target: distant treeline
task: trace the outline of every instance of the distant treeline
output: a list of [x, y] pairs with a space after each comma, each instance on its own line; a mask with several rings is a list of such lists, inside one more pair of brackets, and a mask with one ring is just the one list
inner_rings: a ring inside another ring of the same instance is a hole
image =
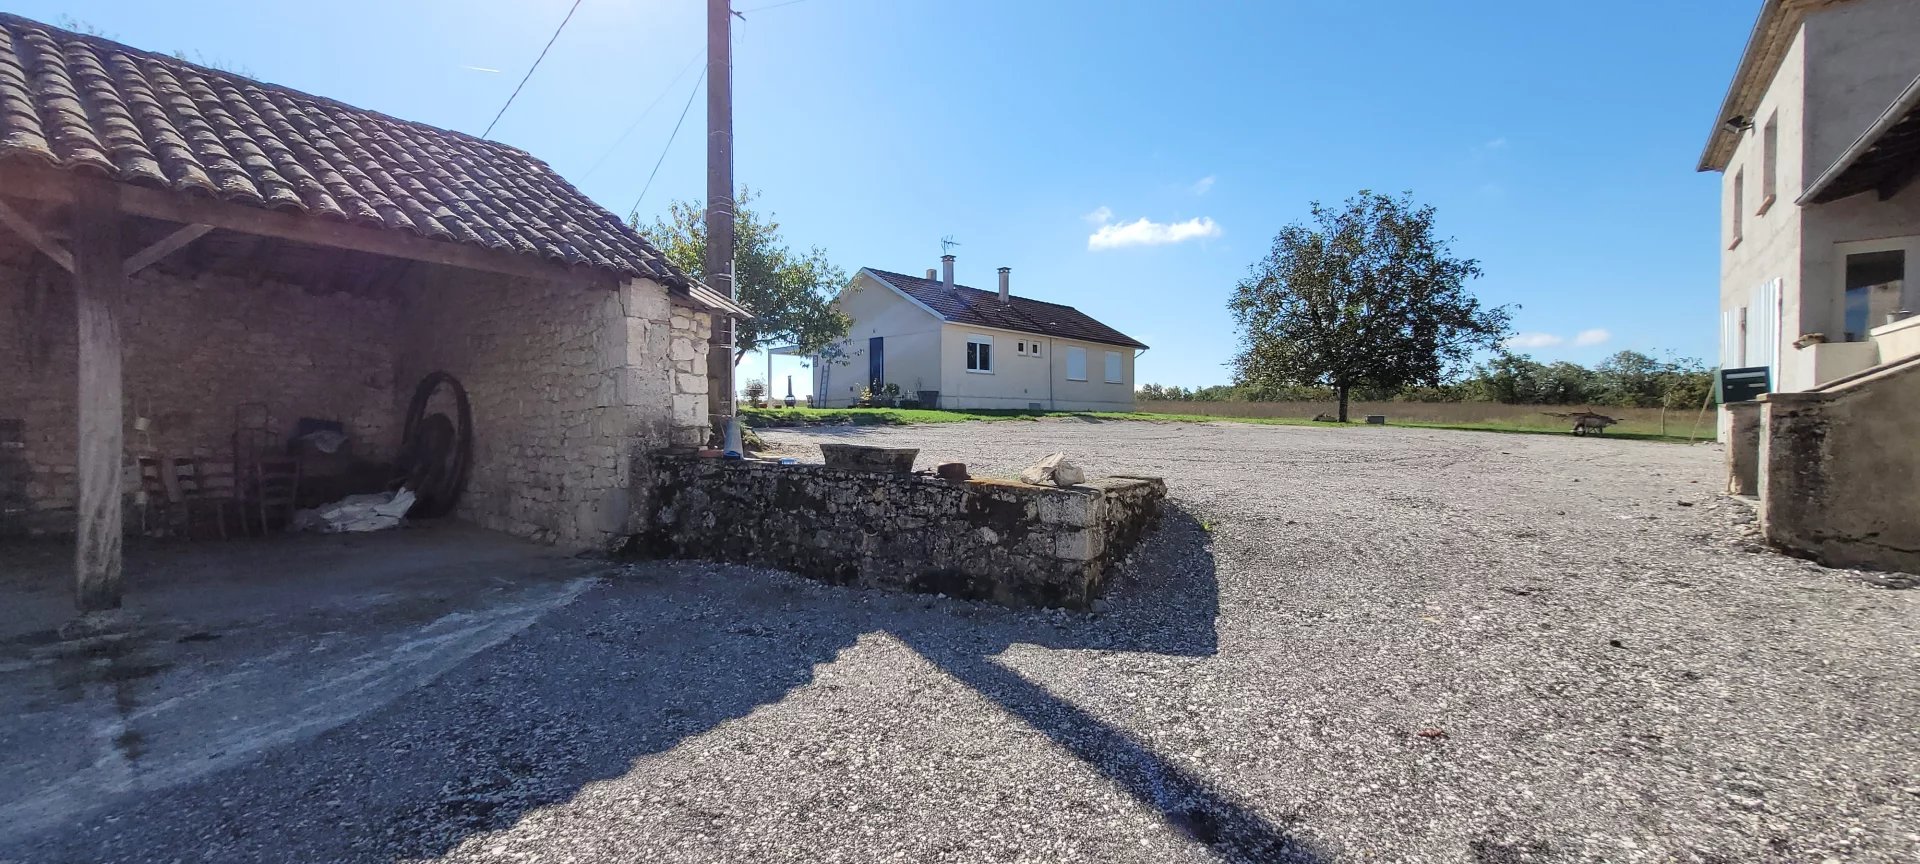
[[[1355, 387], [1353, 398], [1364, 401], [1455, 402], [1495, 402], [1509, 404], [1686, 408], [1702, 406], [1713, 387], [1713, 373], [1696, 359], [1672, 357], [1662, 360], [1634, 351], [1620, 351], [1591, 369], [1568, 361], [1541, 363], [1525, 355], [1502, 353], [1451, 382], [1382, 392]], [[1147, 384], [1138, 389], [1139, 400], [1230, 402], [1332, 401], [1337, 397], [1330, 387], [1280, 387], [1239, 384], [1193, 388]]]

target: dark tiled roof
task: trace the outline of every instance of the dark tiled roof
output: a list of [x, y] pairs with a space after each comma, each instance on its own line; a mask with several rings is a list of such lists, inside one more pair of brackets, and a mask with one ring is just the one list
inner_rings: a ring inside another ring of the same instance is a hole
[[263, 208], [295, 211], [442, 240], [659, 280], [680, 289], [690, 281], [617, 216], [591, 201], [541, 161], [516, 148], [396, 118], [0, 13], [0, 159], [31, 159], [66, 169], [101, 173], [128, 182]]
[[932, 309], [948, 322], [981, 326], [1144, 349], [1148, 347], [1070, 306], [1039, 301], [1014, 295], [1008, 304], [1001, 305], [997, 291], [991, 292], [960, 285], [948, 288], [938, 281], [887, 271], [865, 268], [870, 272]]

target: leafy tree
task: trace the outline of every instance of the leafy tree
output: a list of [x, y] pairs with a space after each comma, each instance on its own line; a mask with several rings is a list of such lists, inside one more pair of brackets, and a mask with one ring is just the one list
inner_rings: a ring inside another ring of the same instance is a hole
[[1434, 208], [1414, 205], [1409, 194], [1396, 198], [1364, 190], [1336, 210], [1313, 202], [1310, 224], [1288, 225], [1275, 238], [1270, 252], [1237, 287], [1229, 305], [1241, 333], [1241, 350], [1235, 359], [1236, 381], [1242, 385], [1332, 387], [1338, 399], [1338, 420], [1346, 422], [1350, 393], [1355, 386], [1396, 390], [1409, 385], [1438, 386], [1477, 350], [1495, 348], [1510, 329], [1507, 307], [1484, 308], [1466, 288], [1467, 281], [1482, 274], [1477, 261], [1453, 257], [1449, 241], [1434, 235]]
[[1570, 405], [1592, 402], [1594, 393], [1593, 373], [1584, 367], [1568, 361], [1557, 361], [1540, 368], [1536, 397], [1539, 404]]
[[[780, 237], [780, 223], [747, 206], [757, 196], [743, 186], [736, 204], [735, 233], [735, 298], [756, 314], [754, 319], [735, 323], [736, 363], [751, 349], [795, 344], [800, 354], [834, 356], [840, 352], [851, 322], [832, 302], [848, 281], [844, 272], [831, 264], [819, 246], [801, 253], [788, 248]], [[698, 202], [677, 201], [670, 203], [667, 215], [650, 227], [635, 226], [678, 267], [694, 278], [705, 281], [705, 212]]]

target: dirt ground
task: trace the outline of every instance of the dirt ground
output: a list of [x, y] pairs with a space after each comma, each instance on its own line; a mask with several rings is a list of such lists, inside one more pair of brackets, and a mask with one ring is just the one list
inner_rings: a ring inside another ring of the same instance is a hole
[[1920, 679], [1910, 673], [1920, 634], [1919, 595], [1767, 552], [1752, 541], [1750, 510], [1718, 495], [1718, 448], [1565, 437], [1413, 430], [1060, 421], [765, 432], [785, 453], [807, 458], [822, 440], [922, 447], [922, 466], [957, 458], [980, 475], [1005, 474], [1059, 450], [1092, 472], [1164, 475], [1174, 498], [1163, 527], [1119, 570], [1108, 598], [1091, 614], [1010, 610], [947, 599], [835, 589], [776, 573], [689, 563], [636, 563], [382, 709], [175, 787], [120, 796], [40, 832], [0, 839], [0, 857], [28, 861], [960, 861], [1905, 862], [1920, 856]]

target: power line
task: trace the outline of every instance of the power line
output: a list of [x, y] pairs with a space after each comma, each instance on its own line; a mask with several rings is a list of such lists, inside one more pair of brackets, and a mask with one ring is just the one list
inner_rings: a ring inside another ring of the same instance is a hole
[[487, 137], [509, 107], [540, 64], [581, 3], [581, 0], [575, 0], [567, 14], [555, 31], [553, 35], [503, 106], [486, 128], [481, 137]]
[[642, 191], [630, 211], [629, 219], [630, 223], [637, 218], [639, 207], [658, 172], [695, 98], [706, 75], [704, 68], [693, 89], [673, 130]]
[[786, 0], [786, 2], [776, 3], [744, 10], [735, 10], [736, 15], [743, 16], [746, 14], [794, 5], [808, 0]]
[[703, 55], [703, 51], [695, 54], [636, 118], [633, 122], [581, 178], [582, 181], [592, 176], [632, 133], [650, 113], [670, 92], [672, 87], [676, 85]]

